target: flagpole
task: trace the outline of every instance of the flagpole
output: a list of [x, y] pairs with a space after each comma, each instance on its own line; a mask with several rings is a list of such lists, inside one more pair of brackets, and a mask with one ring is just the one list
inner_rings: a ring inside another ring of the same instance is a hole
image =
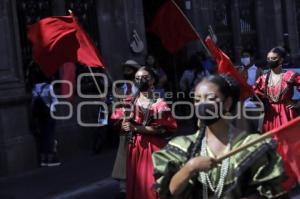
[[95, 76], [93, 72], [89, 66], [88, 67], [88, 68], [92, 76], [93, 80], [100, 95], [101, 95], [102, 92], [98, 83], [96, 80]]
[[196, 30], [195, 28], [187, 17], [183, 12], [179, 6], [173, 1], [175, 0], [171, 0], [171, 1], [176, 7], [182, 15], [186, 20], [196, 35], [200, 41], [207, 53], [211, 56], [211, 54], [204, 42], [197, 31]]
[[108, 78], [111, 83], [113, 83], [114, 80], [113, 79], [109, 71], [105, 68], [104, 67], [104, 71]]
[[268, 131], [270, 132], [265, 133], [252, 141], [235, 149], [231, 151], [226, 154], [225, 154], [218, 158], [216, 160], [217, 164], [219, 162], [221, 162], [225, 159], [234, 155], [260, 142], [268, 138], [272, 137], [272, 136], [274, 132], [272, 131]]
[[[283, 131], [284, 130], [288, 130], [287, 128], [297, 124], [299, 125], [300, 120], [300, 116], [299, 116], [295, 118], [282, 125], [277, 128], [271, 130], [267, 132], [253, 140], [248, 143], [237, 148], [227, 153], [216, 159], [216, 161], [217, 163], [222, 161], [227, 158], [232, 156], [256, 144], [257, 143], [262, 141], [268, 138], [270, 138], [275, 134], [277, 134]], [[299, 127], [298, 125], [297, 127]]]

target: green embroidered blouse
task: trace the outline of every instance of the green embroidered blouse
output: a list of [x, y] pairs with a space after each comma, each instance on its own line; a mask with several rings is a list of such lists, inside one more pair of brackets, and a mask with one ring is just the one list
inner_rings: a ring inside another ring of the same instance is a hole
[[[222, 198], [227, 199], [236, 199], [256, 193], [266, 198], [280, 198], [285, 193], [280, 184], [285, 177], [282, 162], [280, 157], [276, 152], [276, 143], [270, 139], [261, 142], [231, 157], [230, 156], [229, 170], [224, 185], [224, 189]], [[156, 183], [155, 187], [162, 198], [173, 198], [169, 191], [169, 184], [172, 177], [190, 158], [191, 151], [198, 136], [198, 132], [192, 135], [177, 137], [170, 141], [164, 149], [154, 153], [152, 157], [153, 159]], [[192, 178], [190, 180], [188, 185], [179, 198], [184, 199], [198, 199], [202, 198], [202, 186], [199, 173]], [[256, 138], [259, 134], [250, 134], [242, 133], [234, 139], [232, 145], [232, 149], [236, 148]], [[216, 185], [219, 179], [221, 166], [220, 165], [207, 172], [213, 184]], [[209, 187], [209, 198], [214, 196]], [[212, 156], [212, 154], [208, 149], [208, 154]], [[195, 155], [200, 155], [200, 151]]]

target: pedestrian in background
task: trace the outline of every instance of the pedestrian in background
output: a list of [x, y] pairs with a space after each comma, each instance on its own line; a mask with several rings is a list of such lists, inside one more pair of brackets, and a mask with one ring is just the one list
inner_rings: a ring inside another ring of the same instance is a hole
[[51, 82], [52, 79], [45, 76], [40, 69], [39, 66], [32, 62], [28, 69], [27, 76], [27, 86], [31, 89], [32, 95], [31, 109], [32, 111], [32, 129], [38, 141], [39, 151], [40, 157], [40, 166], [59, 166], [61, 163], [58, 158], [57, 153], [57, 146], [58, 142], [55, 138], [55, 119], [52, 119], [51, 112], [55, 112], [55, 103], [57, 103], [57, 98], [50, 94], [54, 92]]

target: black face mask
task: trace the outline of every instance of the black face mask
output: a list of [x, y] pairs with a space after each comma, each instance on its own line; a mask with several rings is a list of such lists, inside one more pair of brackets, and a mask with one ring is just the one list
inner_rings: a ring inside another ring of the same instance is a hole
[[143, 92], [148, 91], [150, 87], [149, 84], [149, 80], [142, 78], [143, 79], [136, 80], [135, 85], [136, 83], [136, 85], [139, 90], [139, 91]]
[[202, 103], [198, 105], [197, 104], [195, 111], [197, 111], [196, 115], [199, 120], [207, 126], [209, 126], [215, 123], [221, 118], [220, 111], [220, 105], [219, 103], [215, 104], [209, 103]]
[[279, 66], [279, 60], [275, 60], [277, 61], [267, 61], [267, 66], [272, 69], [273, 68], [275, 68]]
[[129, 73], [130, 74], [125, 74], [123, 75], [125, 80], [133, 80], [135, 76], [134, 72], [133, 74]]

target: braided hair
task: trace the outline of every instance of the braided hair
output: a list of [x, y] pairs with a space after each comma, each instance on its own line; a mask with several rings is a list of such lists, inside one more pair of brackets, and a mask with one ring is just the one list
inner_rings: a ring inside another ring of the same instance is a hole
[[199, 152], [200, 150], [203, 137], [204, 139], [206, 127], [203, 123], [203, 125], [201, 125], [199, 129], [199, 133], [194, 144], [192, 145], [191, 152], [189, 158], [195, 157], [198, 151]]

